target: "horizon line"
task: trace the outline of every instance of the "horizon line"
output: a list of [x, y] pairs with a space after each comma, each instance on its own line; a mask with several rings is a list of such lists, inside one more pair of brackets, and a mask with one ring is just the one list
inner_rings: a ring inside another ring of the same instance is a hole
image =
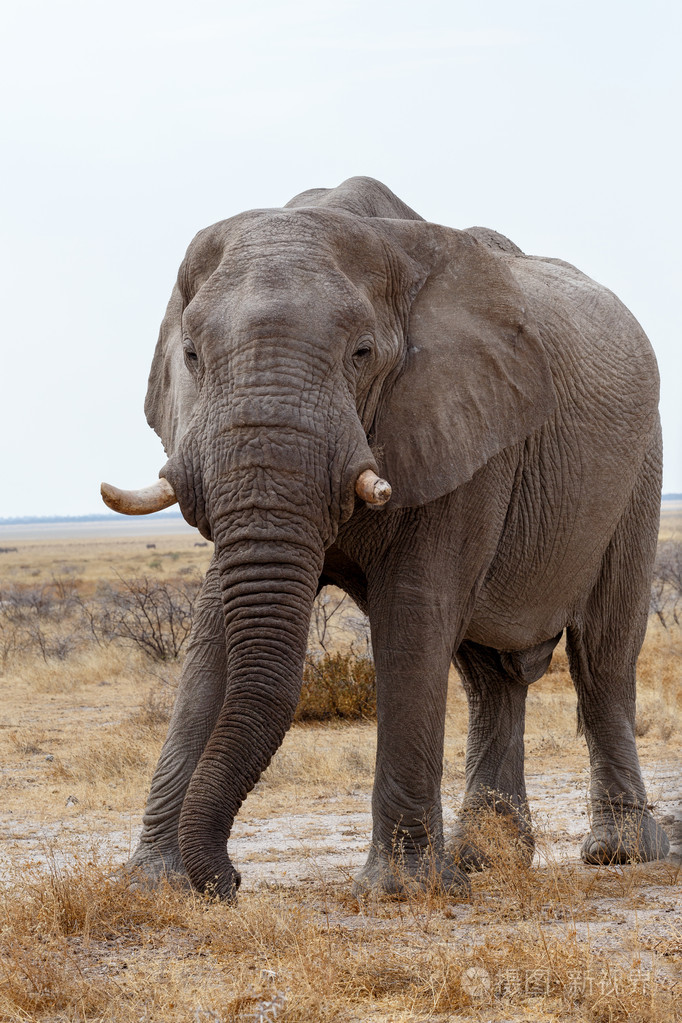
[[[0, 517], [0, 527], [13, 525], [51, 523], [82, 522], [115, 520], [119, 521], [134, 517], [129, 517], [116, 512], [96, 513], [74, 515], [31, 515], [4, 517]], [[178, 511], [162, 511], [149, 514], [143, 517], [148, 520], [171, 519], [183, 519], [182, 513]], [[661, 501], [682, 500], [682, 493], [669, 493], [661, 495]]]

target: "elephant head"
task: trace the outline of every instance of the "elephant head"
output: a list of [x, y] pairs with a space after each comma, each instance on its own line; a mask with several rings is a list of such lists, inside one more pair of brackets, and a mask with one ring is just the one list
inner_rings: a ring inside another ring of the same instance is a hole
[[226, 700], [185, 796], [180, 828], [181, 855], [193, 884], [229, 896], [238, 880], [225, 850], [235, 812], [269, 762], [291, 722], [297, 704], [311, 610], [326, 552], [352, 515], [363, 513], [357, 494], [389, 519], [397, 510], [430, 502], [465, 482], [497, 452], [529, 435], [553, 411], [554, 395], [543, 345], [510, 272], [471, 234], [426, 223], [376, 181], [359, 178], [334, 189], [303, 193], [286, 207], [245, 212], [198, 233], [187, 251], [163, 322], [151, 370], [145, 410], [150, 425], [160, 434], [169, 457], [156, 487], [141, 495], [106, 492], [120, 511], [152, 511], [177, 499], [186, 520], [215, 542], [224, 611], [228, 675]]

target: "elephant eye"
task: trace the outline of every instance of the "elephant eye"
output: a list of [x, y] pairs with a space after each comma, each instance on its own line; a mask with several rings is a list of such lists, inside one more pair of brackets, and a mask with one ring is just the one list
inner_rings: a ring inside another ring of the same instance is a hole
[[371, 341], [367, 339], [363, 339], [359, 344], [354, 353], [354, 359], [360, 361], [367, 358], [372, 353], [372, 346]]
[[195, 369], [198, 362], [198, 355], [192, 346], [187, 343], [184, 347], [184, 354], [186, 363], [190, 369]]

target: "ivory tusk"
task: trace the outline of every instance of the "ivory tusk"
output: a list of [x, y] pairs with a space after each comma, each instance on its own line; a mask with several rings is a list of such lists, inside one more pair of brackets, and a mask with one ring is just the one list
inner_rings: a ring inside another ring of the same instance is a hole
[[137, 490], [123, 490], [106, 483], [101, 483], [101, 495], [105, 504], [114, 511], [124, 514], [131, 515], [149, 514], [169, 507], [177, 502], [177, 498], [171, 484], [164, 478], [159, 478], [153, 485]]
[[356, 494], [363, 500], [369, 504], [375, 506], [382, 506], [390, 499], [392, 491], [390, 484], [385, 480], [379, 477], [370, 469], [365, 469], [356, 480], [355, 489]]

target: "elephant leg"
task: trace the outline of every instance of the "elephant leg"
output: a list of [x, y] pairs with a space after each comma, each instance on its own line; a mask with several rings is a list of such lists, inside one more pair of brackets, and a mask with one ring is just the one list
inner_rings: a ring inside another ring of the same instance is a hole
[[525, 710], [528, 685], [504, 664], [509, 658], [495, 650], [467, 640], [458, 647], [454, 660], [462, 679], [469, 705], [469, 719], [466, 762], [466, 786], [461, 814], [449, 844], [462, 868], [477, 870], [489, 865], [489, 859], [482, 847], [481, 836], [476, 834], [482, 810], [493, 810], [508, 817], [519, 840], [519, 848], [525, 860], [530, 861], [534, 849], [524, 776], [524, 744]]
[[442, 772], [445, 712], [451, 647], [449, 612], [437, 606], [437, 599], [428, 600], [419, 587], [393, 585], [386, 577], [381, 595], [370, 596], [370, 615], [377, 681], [377, 757], [372, 802], [373, 824], [372, 844], [366, 864], [355, 879], [354, 892], [359, 895], [373, 892], [399, 893], [412, 884], [424, 888], [434, 884], [446, 891], [468, 892], [468, 880], [444, 850], [440, 787]]
[[578, 727], [586, 736], [591, 766], [591, 827], [580, 852], [586, 863], [620, 863], [664, 858], [669, 850], [669, 839], [650, 813], [635, 744], [636, 662], [646, 631], [650, 589], [650, 566], [656, 539], [659, 489], [650, 484], [646, 490], [646, 466], [641, 486], [649, 500], [637, 501], [637, 493], [619, 524], [604, 557], [600, 574], [581, 616], [566, 630], [570, 669], [578, 698]]
[[127, 871], [145, 875], [150, 883], [155, 883], [164, 875], [186, 875], [178, 843], [178, 824], [185, 794], [196, 765], [212, 732], [224, 700], [226, 687], [226, 653], [224, 620], [217, 571], [212, 563], [206, 575], [200, 596], [196, 603], [192, 631], [167, 736], [153, 778], [143, 819], [143, 827], [137, 848], [126, 866]]

